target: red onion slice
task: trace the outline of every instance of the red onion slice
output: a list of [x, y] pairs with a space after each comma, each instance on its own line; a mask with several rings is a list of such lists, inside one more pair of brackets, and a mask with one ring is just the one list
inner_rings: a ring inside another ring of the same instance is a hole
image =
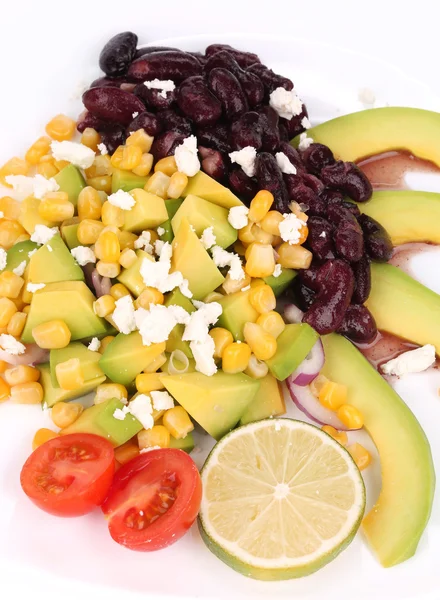
[[303, 318], [304, 314], [296, 305], [292, 304], [287, 304], [284, 310], [284, 316], [285, 320], [289, 323], [301, 323]]
[[49, 353], [47, 350], [39, 348], [36, 344], [27, 344], [25, 353], [18, 355], [12, 355], [5, 351], [0, 349], [0, 360], [3, 360], [9, 364], [14, 366], [21, 365], [34, 365], [43, 363], [49, 361]]
[[317, 376], [323, 367], [325, 360], [324, 348], [320, 339], [318, 339], [308, 355], [296, 370], [290, 377], [294, 384], [300, 386], [305, 386], [311, 383]]
[[110, 293], [110, 289], [112, 285], [110, 278], [106, 277], [102, 277], [95, 268], [91, 273], [91, 280], [92, 286], [95, 291], [95, 294], [97, 298]]

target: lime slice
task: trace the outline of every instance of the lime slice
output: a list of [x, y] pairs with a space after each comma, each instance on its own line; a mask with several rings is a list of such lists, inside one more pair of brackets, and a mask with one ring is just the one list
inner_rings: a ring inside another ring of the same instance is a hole
[[214, 447], [202, 470], [203, 496], [199, 518], [199, 526], [203, 539], [212, 552], [232, 568], [249, 577], [267, 580], [287, 579], [309, 575], [333, 560], [352, 540], [360, 524], [365, 508], [365, 489], [362, 477], [350, 454], [336, 441], [318, 428], [303, 422], [287, 419], [268, 419], [238, 428], [226, 436]]

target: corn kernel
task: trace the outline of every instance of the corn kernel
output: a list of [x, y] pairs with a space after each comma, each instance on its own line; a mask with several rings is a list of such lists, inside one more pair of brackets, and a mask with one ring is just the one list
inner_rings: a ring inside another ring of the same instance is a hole
[[105, 317], [112, 313], [116, 309], [115, 299], [111, 295], [107, 294], [97, 299], [93, 304], [93, 309], [96, 315], [100, 317]]
[[8, 196], [0, 197], [0, 210], [3, 214], [3, 218], [9, 220], [14, 220], [14, 221], [18, 219], [20, 215], [20, 209], [21, 205], [19, 202]]
[[250, 285], [251, 277], [247, 274], [245, 274], [245, 277], [239, 280], [231, 278], [230, 273], [228, 272], [222, 285], [222, 288], [226, 294], [232, 294], [237, 292]]
[[209, 293], [203, 300], [204, 303], [217, 302], [218, 302], [224, 298], [224, 295], [218, 292], [214, 292], [216, 291]]
[[11, 220], [5, 220], [0, 223], [0, 247], [7, 250], [11, 248], [17, 241], [20, 236], [27, 233], [25, 229], [17, 221]]
[[124, 170], [131, 170], [137, 167], [141, 163], [142, 157], [142, 150], [140, 146], [132, 144], [132, 145], [123, 146], [119, 146], [116, 151], [111, 158], [111, 163], [113, 167], [118, 168]]
[[47, 179], [49, 179], [55, 176], [56, 176], [59, 171], [57, 168], [52, 159], [52, 161], [46, 161], [40, 162], [37, 166], [37, 173], [41, 175]]
[[110, 290], [110, 295], [116, 300], [117, 300], [125, 296], [130, 296], [130, 292], [129, 291], [125, 286], [124, 284], [119, 283], [114, 285], [113, 285]]
[[148, 153], [143, 153], [139, 165], [132, 170], [134, 174], [142, 177], [146, 177], [150, 173], [153, 166], [154, 158], [152, 154]]
[[47, 134], [53, 139], [59, 141], [68, 140], [72, 139], [76, 129], [76, 122], [72, 119], [63, 114], [59, 114], [49, 121], [45, 129]]
[[24, 283], [24, 279], [21, 277], [10, 271], [3, 271], [0, 275], [0, 297], [4, 297], [14, 299], [18, 297], [23, 287]]
[[119, 260], [119, 262], [122, 267], [127, 269], [133, 265], [136, 261], [137, 260], [137, 256], [134, 250], [129, 248], [125, 248], [121, 253]]
[[9, 384], [2, 378], [0, 378], [0, 402], [6, 401], [9, 398], [11, 391]]
[[302, 246], [298, 245], [291, 245], [286, 242], [277, 247], [278, 258], [277, 261], [282, 267], [297, 269], [309, 269], [313, 256], [311, 252]]
[[209, 335], [211, 336], [214, 341], [215, 347], [214, 354], [214, 358], [221, 359], [224, 349], [228, 346], [233, 343], [234, 339], [230, 331], [224, 328], [220, 327], [215, 327], [209, 331]]
[[222, 354], [222, 368], [224, 372], [233, 374], [244, 371], [248, 366], [251, 354], [251, 349], [247, 343], [240, 343], [234, 342], [225, 347]]
[[105, 176], [109, 176], [113, 174], [113, 167], [111, 163], [110, 155], [97, 155], [94, 160], [93, 164], [89, 168], [85, 170], [86, 178], [99, 178]]
[[341, 406], [345, 404], [347, 400], [347, 395], [348, 393], [347, 386], [333, 382], [334, 381], [327, 381], [322, 387], [319, 393], [318, 397], [321, 404], [325, 407], [329, 409], [334, 411], [338, 410]]
[[243, 257], [245, 256], [246, 248], [242, 242], [240, 241], [236, 241], [233, 248], [235, 253]]
[[22, 310], [22, 312], [26, 314], [27, 315], [29, 314], [30, 310], [30, 305], [26, 305]]
[[98, 352], [101, 354], [103, 354], [108, 345], [115, 339], [115, 336], [112, 336], [111, 335], [104, 337], [101, 341], [101, 343]]
[[151, 429], [147, 430], [143, 430], [139, 432], [137, 436], [139, 448], [141, 449], [150, 448], [158, 446], [162, 448], [168, 448], [170, 444], [170, 433], [166, 427], [162, 425], [154, 425]]
[[346, 446], [348, 442], [348, 437], [345, 431], [339, 431], [337, 430], [333, 427], [329, 425], [324, 425], [321, 429], [329, 435], [339, 443], [344, 446]]
[[238, 231], [238, 238], [243, 244], [247, 245], [252, 243], [255, 242], [255, 238], [252, 231], [253, 223], [249, 222], [247, 225]]
[[0, 169], [0, 182], [7, 187], [12, 187], [11, 184], [7, 183], [5, 178], [9, 175], [27, 175], [31, 166], [24, 160], [18, 157], [13, 157], [3, 165]]
[[39, 404], [43, 401], [44, 393], [41, 383], [35, 382], [21, 384], [11, 387], [10, 393], [11, 395], [11, 400], [16, 403], [23, 404]]
[[182, 196], [188, 184], [188, 178], [186, 174], [178, 172], [176, 172], [171, 175], [171, 177], [167, 191], [168, 198], [172, 199], [176, 199]]
[[147, 192], [154, 194], [164, 199], [168, 198], [167, 197], [167, 192], [170, 182], [170, 177], [160, 171], [157, 171], [151, 176], [144, 187]]
[[108, 226], [123, 227], [125, 221], [124, 212], [120, 207], [114, 205], [107, 201], [102, 205], [102, 214], [101, 218], [103, 223]]
[[96, 389], [96, 393], [94, 399], [94, 404], [100, 404], [111, 398], [115, 398], [122, 401], [128, 399], [128, 393], [126, 387], [121, 384], [113, 383], [107, 384], [100, 384]]
[[148, 310], [151, 304], [164, 304], [164, 295], [160, 291], [155, 288], [151, 287], [146, 287], [141, 293], [134, 303], [136, 309], [141, 308]]
[[3, 374], [10, 366], [10, 364], [3, 360], [0, 360], [0, 374]]
[[18, 365], [8, 369], [4, 372], [4, 376], [7, 383], [11, 386], [19, 385], [20, 384], [38, 381], [40, 377], [40, 373], [38, 369], [34, 367], [26, 365]]
[[188, 414], [182, 406], [176, 406], [175, 407], [166, 411], [163, 416], [163, 424], [172, 436], [177, 439], [183, 439], [190, 432], [194, 429], [194, 426], [190, 419]]
[[277, 350], [277, 343], [275, 338], [264, 330], [259, 324], [247, 322], [244, 326], [243, 333], [246, 343], [248, 344], [252, 351], [259, 360], [267, 360], [273, 357]]
[[267, 365], [264, 361], [258, 360], [255, 354], [251, 354], [248, 365], [244, 372], [248, 375], [256, 379], [262, 378], [267, 375], [269, 370]]
[[273, 310], [260, 315], [257, 320], [256, 323], [264, 329], [268, 333], [276, 339], [283, 332], [285, 328], [285, 323], [281, 315], [277, 312]]
[[45, 195], [39, 204], [38, 211], [41, 217], [44, 219], [57, 222], [72, 218], [75, 210], [74, 206], [68, 199], [68, 193], [60, 191], [62, 192], [51, 192]]
[[29, 164], [36, 165], [38, 164], [43, 156], [48, 154], [50, 150], [52, 140], [48, 136], [43, 136], [36, 140], [28, 150], [25, 155], [25, 159]]
[[128, 249], [134, 249], [134, 244], [138, 237], [137, 235], [131, 232], [123, 230], [117, 232], [120, 245], [121, 251]]
[[35, 434], [32, 443], [32, 450], [36, 449], [48, 441], [57, 437], [59, 437], [59, 434], [53, 431], [46, 428], [40, 428]]
[[265, 284], [251, 289], [249, 295], [249, 299], [250, 303], [255, 310], [261, 314], [266, 313], [275, 309], [276, 305], [276, 298], [274, 293], [272, 289], [269, 285]]
[[275, 236], [269, 233], [264, 231], [259, 225], [255, 224], [251, 227], [251, 232], [254, 238], [255, 242], [262, 244], [268, 244], [273, 245], [273, 241]]
[[85, 219], [98, 220], [101, 218], [101, 214], [102, 204], [100, 196], [97, 190], [90, 186], [87, 186], [81, 190], [78, 196], [77, 206], [78, 216], [81, 221]]
[[61, 388], [65, 390], [74, 390], [84, 386], [84, 377], [81, 366], [80, 360], [76, 357], [71, 359], [57, 364], [55, 370], [58, 383]]
[[70, 164], [68, 161], [64, 160], [58, 160], [54, 159], [53, 163], [58, 170], [59, 171], [63, 170], [66, 167]]
[[355, 443], [347, 447], [347, 451], [348, 450], [360, 471], [364, 470], [366, 468], [370, 465], [372, 461], [372, 457], [368, 450], [358, 443]]
[[120, 257], [120, 247], [119, 240], [117, 234], [111, 231], [108, 230], [101, 232], [95, 244], [94, 250], [96, 257], [106, 262], [110, 263], [114, 262], [118, 262]]
[[109, 176], [99, 176], [92, 178], [87, 178], [86, 181], [87, 185], [92, 187], [99, 191], [102, 191], [108, 194], [110, 194], [112, 190], [112, 176], [108, 175]]
[[32, 336], [39, 347], [45, 349], [57, 349], [66, 347], [69, 343], [71, 338], [71, 333], [65, 322], [61, 320], [53, 320], [40, 324], [32, 329]]
[[143, 369], [143, 373], [153, 373], [157, 372], [159, 368], [163, 366], [167, 361], [167, 358], [164, 352], [157, 357]]
[[324, 386], [330, 380], [325, 376], [321, 374], [320, 374], [309, 384], [310, 390], [315, 397], [318, 398], [321, 390]]
[[16, 240], [16, 244], [21, 242], [30, 240], [30, 235], [26, 233], [19, 235]]
[[259, 222], [260, 227], [266, 232], [276, 236], [280, 235], [279, 225], [284, 219], [283, 215], [278, 211], [273, 210], [268, 212], [264, 218]]
[[85, 128], [82, 134], [81, 139], [81, 143], [96, 152], [99, 144], [101, 140], [100, 134], [96, 130], [92, 128]]
[[17, 307], [13, 301], [6, 297], [2, 297], [4, 298], [0, 298], [0, 327], [7, 327], [8, 324], [13, 316], [17, 311]]
[[134, 145], [139, 147], [143, 153], [148, 153], [150, 150], [154, 140], [152, 136], [148, 135], [145, 130], [142, 128], [130, 134], [126, 141], [126, 145], [129, 146]]
[[346, 404], [341, 406], [337, 411], [337, 415], [340, 420], [344, 425], [350, 429], [359, 429], [363, 427], [364, 423], [364, 419], [362, 414], [356, 407]]
[[160, 171], [170, 177], [177, 172], [177, 165], [174, 156], [169, 156], [161, 159], [155, 164], [154, 171], [156, 172]]
[[51, 417], [53, 422], [57, 427], [61, 428], [65, 428], [74, 423], [83, 411], [83, 406], [79, 403], [75, 403], [57, 402], [53, 407], [51, 413]]
[[77, 237], [80, 244], [85, 245], [90, 245], [96, 243], [97, 239], [105, 226], [101, 221], [89, 219], [84, 219], [79, 223], [77, 231]]
[[253, 222], [256, 223], [262, 220], [266, 216], [272, 205], [274, 200], [273, 194], [266, 190], [260, 190], [252, 200], [250, 204], [250, 209], [248, 215], [248, 219]]
[[96, 268], [99, 274], [103, 277], [113, 278], [117, 277], [120, 273], [121, 268], [119, 262], [112, 262], [100, 261], [96, 263]]
[[273, 274], [275, 266], [275, 261], [273, 249], [271, 245], [266, 245], [254, 243], [247, 249], [246, 256], [246, 262], [245, 269], [246, 273], [252, 277], [267, 277]]
[[24, 299], [23, 301], [23, 296], [25, 289], [26, 288], [22, 288], [22, 291], [17, 298], [12, 299], [12, 301], [15, 305], [18, 311], [20, 311], [24, 308], [25, 304]]
[[131, 440], [115, 449], [114, 452], [116, 461], [122, 465], [126, 464], [128, 462], [134, 458], [139, 455], [139, 446]]
[[146, 374], [147, 373], [142, 373], [137, 376], [135, 382], [137, 391], [144, 394], [148, 394], [152, 391], [161, 390], [165, 387], [156, 373], [152, 373]]

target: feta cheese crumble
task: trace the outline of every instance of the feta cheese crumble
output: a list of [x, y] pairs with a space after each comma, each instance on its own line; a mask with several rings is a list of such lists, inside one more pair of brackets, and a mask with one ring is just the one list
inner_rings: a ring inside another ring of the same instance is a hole
[[282, 267], [280, 264], [276, 264], [272, 275], [276, 278], [280, 276], [282, 273]]
[[144, 230], [138, 238], [134, 243], [134, 248], [137, 249], [141, 249], [150, 254], [153, 254], [153, 247], [151, 243], [151, 232]]
[[132, 209], [136, 203], [135, 199], [133, 197], [130, 193], [126, 192], [120, 189], [118, 191], [108, 196], [108, 202], [113, 205], [122, 209], [128, 211]]
[[295, 166], [291, 162], [285, 153], [281, 152], [277, 152], [275, 155], [276, 161], [282, 173], [287, 174], [297, 174], [297, 170]]
[[47, 285], [44, 283], [28, 283], [26, 288], [28, 292], [34, 293], [44, 288]]
[[138, 113], [140, 112], [136, 111], [132, 113], [132, 118], [134, 119], [140, 114]]
[[211, 227], [206, 228], [202, 233], [201, 240], [201, 242], [205, 249], [208, 250], [213, 246], [216, 244], [216, 237], [214, 233], [214, 229], [212, 225]]
[[88, 346], [88, 348], [89, 350], [97, 352], [99, 349], [101, 345], [101, 341], [96, 337], [93, 337], [91, 341]]
[[434, 364], [436, 358], [435, 351], [435, 346], [428, 344], [424, 346], [404, 353], [381, 366], [383, 374], [401, 376], [407, 373], [416, 373], [424, 371]]
[[108, 154], [108, 150], [105, 144], [103, 143], [99, 143], [97, 147], [100, 152], [101, 155], [106, 155]]
[[51, 146], [52, 152], [55, 160], [65, 160], [78, 167], [83, 169], [87, 169], [93, 164], [95, 157], [95, 152], [90, 148], [80, 143], [68, 141], [52, 141]]
[[113, 413], [113, 417], [118, 420], [123, 421], [125, 420], [127, 414], [130, 412], [128, 406], [125, 406], [121, 409], [115, 409], [115, 411]]
[[175, 154], [174, 154], [178, 171], [183, 173], [190, 177], [194, 176], [198, 172], [200, 171], [200, 163], [197, 152], [197, 139], [193, 134], [187, 138], [183, 140], [182, 144], [178, 145], [175, 150]]
[[143, 345], [148, 346], [152, 344], [159, 343], [167, 341], [170, 334], [174, 327], [178, 324], [178, 320], [172, 310], [163, 305], [155, 304], [151, 304], [148, 310], [140, 308], [135, 311], [135, 323], [142, 338]]
[[195, 341], [190, 342], [190, 346], [195, 362], [195, 370], [205, 375], [210, 376], [214, 375], [218, 369], [214, 358], [215, 344], [214, 340], [211, 336], [207, 335], [203, 342]]
[[140, 394], [130, 402], [128, 406], [128, 410], [134, 417], [138, 419], [144, 428], [145, 429], [151, 429], [154, 425], [154, 420], [152, 415], [153, 409], [150, 397], [145, 394]]
[[302, 227], [306, 224], [305, 221], [299, 218], [295, 214], [292, 213], [288, 214], [283, 214], [284, 219], [279, 223], [280, 236], [283, 240], [291, 245], [298, 244], [301, 236], [301, 231]]
[[298, 147], [299, 150], [303, 151], [309, 148], [311, 144], [315, 143], [314, 142], [313, 138], [308, 137], [306, 132], [300, 134], [300, 141]]
[[31, 241], [40, 244], [45, 244], [50, 241], [54, 235], [59, 234], [59, 228], [55, 227], [50, 228], [44, 225], [37, 224], [34, 231], [31, 235]]
[[80, 266], [84, 266], [90, 263], [96, 263], [96, 257], [92, 249], [86, 246], [78, 246], [72, 249], [71, 253], [74, 258]]
[[12, 186], [14, 191], [15, 199], [21, 201], [32, 195], [38, 199], [42, 199], [48, 192], [54, 192], [59, 190], [59, 186], [54, 178], [47, 179], [38, 173], [35, 177], [30, 177], [22, 175], [10, 175], [5, 177], [6, 182]]
[[131, 296], [127, 295], [118, 299], [115, 303], [116, 307], [112, 314], [112, 318], [119, 331], [124, 334], [128, 334], [136, 330], [135, 314], [134, 305]]
[[245, 273], [241, 261], [240, 257], [236, 254], [225, 250], [219, 246], [214, 246], [212, 249], [212, 257], [214, 262], [216, 266], [221, 268], [225, 267], [229, 267], [229, 275], [232, 280], [239, 281], [245, 279]]
[[13, 355], [17, 355], [24, 354], [26, 350], [26, 348], [22, 343], [15, 339], [12, 335], [6, 334], [0, 334], [0, 346], [3, 350], [9, 354]]
[[7, 262], [7, 252], [2, 248], [0, 248], [0, 270], [1, 270], [5, 269]]
[[165, 293], [171, 291], [178, 286], [182, 293], [188, 297], [193, 297], [189, 289], [187, 280], [185, 279], [180, 271], [175, 271], [170, 274], [171, 266], [172, 248], [169, 243], [158, 240], [156, 243], [156, 252], [159, 248], [160, 255], [158, 261], [149, 260], [145, 258], [142, 262], [140, 270], [141, 275], [146, 286], [157, 288], [160, 292]]
[[231, 162], [240, 165], [245, 174], [250, 177], [254, 177], [256, 170], [256, 164], [255, 166], [257, 152], [255, 148], [251, 146], [247, 146], [243, 148], [243, 149], [229, 153], [229, 155]]
[[301, 125], [306, 129], [310, 129], [311, 127], [311, 123], [308, 117], [303, 117], [301, 121]]
[[172, 80], [160, 80], [156, 78], [150, 81], [145, 81], [144, 84], [148, 89], [155, 89], [160, 90], [159, 95], [164, 98], [168, 97], [167, 96], [167, 92], [173, 92], [176, 86]]
[[165, 233], [165, 229], [163, 227], [159, 226], [156, 231], [159, 236], [163, 236]]
[[326, 238], [326, 232], [324, 231], [322, 231], [320, 235], [319, 233], [319, 237], [322, 238]]
[[201, 303], [194, 303], [198, 310], [190, 314], [189, 319], [182, 336], [182, 341], [189, 341], [204, 342], [209, 331], [209, 326], [215, 324], [222, 313], [222, 307], [218, 302], [205, 303], [199, 302]]
[[235, 206], [230, 209], [228, 215], [228, 221], [233, 228], [238, 230], [243, 228], [247, 226], [248, 222], [248, 218], [249, 210], [246, 206]]
[[152, 400], [153, 408], [157, 411], [168, 410], [174, 407], [174, 400], [170, 394], [166, 391], [153, 391], [150, 393]]
[[270, 94], [269, 101], [270, 106], [277, 112], [280, 117], [290, 120], [295, 116], [300, 115], [303, 109], [302, 102], [295, 90], [288, 91], [282, 87], [278, 87]]
[[26, 268], [27, 263], [25, 262], [27, 261], [22, 261], [17, 267], [13, 269], [13, 273], [17, 275], [18, 276], [22, 276]]

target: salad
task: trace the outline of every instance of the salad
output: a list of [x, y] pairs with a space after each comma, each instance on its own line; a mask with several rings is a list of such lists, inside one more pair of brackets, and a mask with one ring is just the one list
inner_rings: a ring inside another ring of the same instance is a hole
[[[384, 377], [428, 370], [440, 351], [440, 297], [388, 262], [396, 246], [409, 242], [440, 242], [435, 216], [440, 210], [440, 196], [430, 193], [375, 189], [362, 167], [364, 158], [402, 150], [440, 166], [440, 114], [397, 106], [365, 110], [312, 127], [307, 110], [291, 80], [273, 72], [256, 54], [213, 43], [202, 53], [163, 47], [139, 47], [137, 35], [127, 31], [108, 40], [98, 60], [104, 74], [83, 93], [84, 111], [76, 120], [62, 114], [54, 116], [23, 157], [13, 157], [0, 168], [0, 182], [5, 188], [0, 207], [0, 401], [40, 405], [51, 413], [54, 428], [35, 431], [31, 454], [20, 472], [23, 491], [39, 508], [58, 517], [78, 517], [100, 507], [113, 540], [133, 551], [156, 551], [178, 541], [197, 520], [202, 540], [222, 561], [246, 576], [268, 580], [288, 579], [312, 574], [345, 550], [360, 529], [384, 568], [413, 557], [430, 516], [436, 480], [429, 444], [418, 421]], [[379, 453], [383, 487], [374, 507], [365, 515], [365, 486], [361, 473], [374, 460], [363, 444], [349, 442], [347, 433], [366, 429]], [[365, 357], [385, 332], [408, 342], [412, 349], [371, 365]], [[216, 442], [200, 473], [193, 460], [195, 428]], [[297, 406], [297, 419], [284, 418], [287, 401]]]

